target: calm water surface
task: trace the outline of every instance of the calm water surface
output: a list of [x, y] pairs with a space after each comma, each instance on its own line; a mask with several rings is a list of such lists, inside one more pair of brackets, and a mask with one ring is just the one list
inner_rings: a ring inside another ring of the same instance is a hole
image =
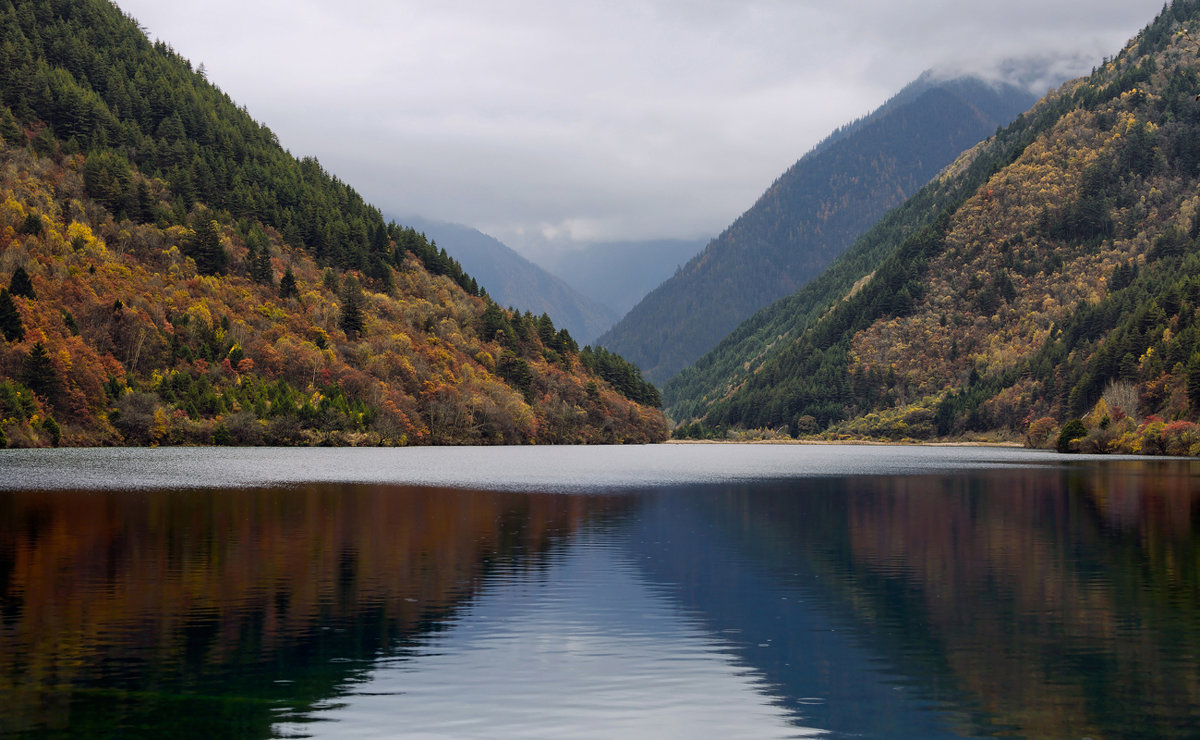
[[1195, 737], [1200, 729], [1200, 462], [1069, 458], [1012, 450], [774, 446], [659, 446], [655, 447], [389, 450], [112, 450], [0, 451], [0, 736], [563, 738], [568, 737]]

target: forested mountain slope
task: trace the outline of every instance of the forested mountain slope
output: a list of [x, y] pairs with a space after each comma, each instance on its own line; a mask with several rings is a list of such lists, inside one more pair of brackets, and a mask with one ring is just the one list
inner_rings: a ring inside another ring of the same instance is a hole
[[748, 210], [673, 277], [653, 291], [597, 342], [633, 360], [653, 382], [663, 383], [713, 347], [755, 311], [795, 291], [815, 277], [884, 214], [910, 196], [953, 159], [1029, 107], [1036, 97], [1021, 88], [969, 78], [938, 80], [926, 74], [875, 113], [839, 131], [792, 166]]
[[606, 330], [619, 318], [614, 311], [584, 294], [519, 254], [499, 240], [470, 227], [418, 218], [408, 218], [401, 221], [421, 232], [459, 262], [500, 305], [538, 314], [547, 314], [578, 341], [589, 343]]
[[135, 23], [106, 0], [0, 0], [0, 444], [324, 443], [650, 442], [666, 434], [655, 391], [627, 362], [604, 350], [583, 349], [545, 317], [508, 313], [492, 302], [454, 260], [409, 228], [385, 223], [379, 212], [312, 159], [297, 160], [281, 148], [273, 135], [162, 43], [151, 44]]
[[783, 427], [794, 433], [920, 438], [986, 432], [1028, 436], [1030, 442], [1096, 450], [1200, 452], [1200, 436], [1194, 423], [1200, 403], [1200, 61], [1200, 41], [1186, 30], [1200, 22], [1200, 1], [1178, 0], [1093, 76], [1065, 85], [1004, 131], [978, 147], [858, 243], [820, 281], [759, 315], [666, 390], [671, 408], [682, 417], [702, 418], [704, 426]]

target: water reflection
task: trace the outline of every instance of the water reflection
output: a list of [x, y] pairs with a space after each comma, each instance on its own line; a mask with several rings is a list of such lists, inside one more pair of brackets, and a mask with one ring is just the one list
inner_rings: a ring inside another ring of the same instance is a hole
[[[1193, 464], [1117, 464], [1048, 471], [996, 471], [974, 475], [830, 479], [727, 489], [699, 497], [682, 491], [660, 498], [641, 516], [635, 546], [645, 552], [645, 569], [685, 604], [707, 615], [711, 630], [738, 629], [744, 637], [740, 653], [786, 697], [821, 696], [828, 701], [806, 708], [813, 723], [837, 732], [893, 737], [1020, 735], [1033, 737], [1188, 736], [1200, 733], [1200, 564], [1195, 528], [1200, 519], [1200, 483]], [[872, 717], [855, 716], [854, 707], [871, 706]]]
[[344, 683], [363, 673], [381, 652], [396, 650], [423, 633], [439, 629], [497, 568], [536, 569], [549, 552], [589, 518], [610, 516], [628, 505], [620, 499], [328, 485], [293, 489], [117, 494], [21, 493], [0, 495], [0, 734], [79, 736], [93, 731], [127, 736], [268, 737], [280, 707], [299, 712], [322, 703]]
[[795, 738], [820, 734], [797, 726], [764, 685], [761, 675], [734, 658], [724, 641], [704, 630], [697, 618], [648, 585], [625, 553], [613, 548], [612, 532], [585, 531], [568, 549], [550, 556], [547, 569], [533, 578], [527, 573], [496, 574], [475, 603], [459, 612], [443, 632], [429, 635], [401, 658], [384, 661], [369, 678], [336, 700], [338, 704], [305, 719], [322, 719], [322, 725], [282, 725], [281, 732], [334, 737], [377, 736], [389, 723], [404, 736], [474, 738]]
[[555, 495], [327, 484], [275, 489], [117, 493], [7, 493], [0, 495], [0, 736], [331, 736], [555, 737], [569, 736], [794, 737], [816, 733], [873, 737], [996, 736], [1183, 736], [1200, 734], [1200, 479], [1195, 462], [1116, 462], [1072, 466], [978, 470], [956, 474], [809, 478], [789, 481], [662, 488], [629, 494]]

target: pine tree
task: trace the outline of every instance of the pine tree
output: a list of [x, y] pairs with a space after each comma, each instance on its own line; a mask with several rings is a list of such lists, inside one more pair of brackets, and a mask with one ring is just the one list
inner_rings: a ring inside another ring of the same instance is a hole
[[25, 361], [21, 377], [22, 381], [28, 388], [44, 398], [52, 402], [57, 399], [61, 388], [61, 383], [53, 362], [43, 344], [40, 340], [34, 345]]
[[394, 292], [395, 286], [390, 267], [386, 263], [383, 258], [379, 253], [373, 253], [370, 258], [367, 275], [380, 290], [380, 291], [390, 295]]
[[36, 295], [30, 277], [23, 266], [18, 266], [14, 271], [10, 280], [9, 293], [13, 296], [22, 296], [31, 299], [35, 299]]
[[33, 212], [29, 212], [26, 216], [20, 228], [20, 233], [28, 235], [38, 235], [42, 233], [43, 229], [43, 225], [39, 216]]
[[340, 290], [338, 277], [333, 269], [327, 267], [323, 274], [322, 285], [332, 293], [337, 294]]
[[188, 244], [186, 253], [195, 260], [198, 271], [204, 274], [224, 274], [228, 271], [229, 257], [220, 240], [219, 226], [214, 220], [202, 218], [197, 225], [193, 235]]
[[261, 228], [255, 225], [247, 236], [245, 242], [249, 250], [249, 273], [252, 280], [263, 285], [273, 285], [274, 279], [272, 266], [270, 260], [269, 242]]
[[21, 129], [9, 108], [5, 107], [0, 110], [0, 136], [8, 143], [12, 145], [24, 144], [24, 137]]
[[264, 285], [271, 286], [274, 284], [274, 275], [269, 252], [266, 247], [261, 247], [258, 251], [251, 266], [252, 274], [252, 278], [257, 282]]
[[286, 270], [280, 281], [279, 288], [279, 296], [284, 299], [289, 298], [299, 298], [299, 292], [297, 282], [290, 265]]
[[50, 435], [52, 446], [58, 447], [61, 441], [61, 429], [59, 425], [52, 416], [46, 416], [42, 423], [42, 428]]
[[105, 151], [91, 154], [84, 163], [82, 175], [88, 195], [106, 208], [117, 219], [127, 216], [131, 193], [134, 192], [133, 179], [128, 161], [121, 155]]
[[507, 345], [511, 343], [515, 348], [515, 335], [505, 312], [494, 302], [489, 301], [481, 318], [481, 338], [487, 342], [498, 340], [497, 334], [500, 334], [499, 340]]
[[1194, 354], [1188, 363], [1186, 376], [1188, 396], [1191, 403], [1194, 409], [1200, 410], [1200, 354]]
[[154, 209], [155, 203], [145, 179], [139, 179], [135, 187], [134, 208], [134, 213], [132, 214], [136, 221], [143, 223], [152, 221], [154, 217]]
[[19, 342], [23, 340], [25, 332], [21, 317], [11, 296], [7, 289], [0, 289], [0, 331], [9, 342]]
[[365, 326], [365, 318], [363, 312], [364, 296], [363, 298], [361, 287], [353, 277], [347, 275], [342, 289], [342, 310], [339, 324], [350, 340], [356, 339]]

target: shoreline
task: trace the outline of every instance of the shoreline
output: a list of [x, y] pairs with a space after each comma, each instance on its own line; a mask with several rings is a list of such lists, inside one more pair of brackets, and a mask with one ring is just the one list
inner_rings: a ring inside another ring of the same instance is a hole
[[695, 440], [685, 439], [669, 439], [657, 444], [676, 444], [755, 445], [768, 444], [791, 445], [835, 445], [858, 446], [885, 446], [908, 447], [916, 446], [937, 447], [986, 447], [1028, 449], [1024, 444], [1017, 442], [991, 441], [959, 441], [951, 442], [905, 441], [853, 440], [785, 439], [758, 439], [754, 440], [706, 439]]

